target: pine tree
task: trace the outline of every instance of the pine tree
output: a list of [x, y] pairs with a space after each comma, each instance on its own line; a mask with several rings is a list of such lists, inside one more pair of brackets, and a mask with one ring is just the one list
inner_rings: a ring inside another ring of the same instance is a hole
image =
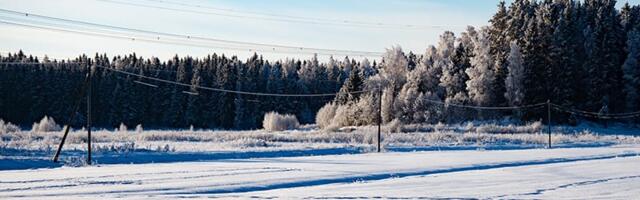
[[201, 121], [202, 116], [200, 108], [202, 107], [202, 100], [200, 95], [202, 95], [199, 91], [198, 87], [201, 86], [202, 80], [201, 76], [202, 68], [201, 64], [197, 64], [193, 68], [193, 73], [191, 77], [191, 81], [190, 82], [191, 86], [188, 91], [188, 92], [192, 93], [187, 97], [187, 104], [185, 114], [187, 124], [191, 126], [201, 127], [205, 125]]
[[524, 44], [524, 33], [527, 27], [527, 23], [529, 4], [529, 0], [515, 0], [510, 5], [507, 13], [506, 34], [507, 37], [505, 39], [508, 41], [517, 41], [520, 46]]
[[361, 91], [363, 87], [364, 81], [363, 83], [364, 79], [362, 76], [363, 75], [358, 67], [354, 67], [350, 72], [349, 78], [347, 79], [336, 98], [336, 102], [339, 104], [344, 104], [348, 102], [349, 101], [354, 101], [359, 99], [360, 94], [351, 94], [354, 92]]
[[603, 103], [610, 104], [609, 108], [615, 112], [621, 104], [620, 82], [622, 74], [620, 67], [624, 60], [623, 52], [624, 40], [622, 36], [622, 29], [615, 5], [615, 1], [609, 0], [586, 0], [585, 5], [588, 26], [586, 30], [587, 34], [585, 42], [585, 48], [589, 50], [585, 69], [591, 77], [589, 78], [587, 90], [588, 99], [586, 107], [590, 110], [596, 110], [601, 108]]
[[573, 34], [576, 32], [573, 18], [573, 8], [571, 4], [564, 5], [561, 5], [563, 8], [553, 32], [549, 55], [551, 60], [550, 71], [548, 81], [554, 83], [550, 85], [551, 91], [549, 98], [552, 102], [565, 106], [570, 106], [575, 100], [576, 95], [573, 86], [573, 81], [571, 81], [575, 76], [577, 69], [573, 68], [579, 64], [572, 58], [577, 42], [573, 41]]
[[[489, 33], [488, 36], [491, 43], [491, 54], [494, 58], [494, 62], [495, 66], [493, 67], [495, 74], [494, 90], [498, 94], [503, 94], [505, 91], [504, 81], [507, 74], [506, 65], [507, 54], [509, 51], [509, 41], [507, 38], [507, 32], [509, 17], [504, 1], [500, 1], [498, 5], [498, 10], [490, 21], [491, 25], [489, 29]], [[497, 106], [503, 104], [505, 100], [503, 96], [497, 95], [494, 100]]]
[[[271, 72], [269, 73], [269, 77], [267, 83], [267, 93], [282, 94], [285, 92], [285, 86], [283, 80], [282, 66], [280, 62], [276, 62], [271, 68]], [[279, 112], [284, 112], [283, 104], [286, 104], [281, 97], [270, 97], [271, 101], [270, 110], [266, 112], [274, 111]]]
[[637, 59], [640, 59], [640, 31], [637, 27], [628, 34], [627, 48], [629, 52], [625, 61], [622, 67], [624, 73], [623, 77], [624, 85], [623, 91], [625, 95], [625, 102], [626, 100], [625, 109], [628, 112], [632, 112], [636, 111], [640, 109], [640, 66]]

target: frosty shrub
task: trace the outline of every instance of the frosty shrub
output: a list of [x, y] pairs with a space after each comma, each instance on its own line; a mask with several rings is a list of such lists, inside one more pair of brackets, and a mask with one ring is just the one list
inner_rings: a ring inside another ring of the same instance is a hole
[[387, 124], [388, 133], [389, 132], [398, 133], [402, 132], [403, 125], [401, 121], [400, 120], [396, 118]]
[[76, 156], [72, 156], [72, 157], [65, 158], [63, 162], [65, 167], [82, 167], [87, 166], [86, 158], [81, 156], [81, 157]]
[[128, 131], [128, 127], [123, 123], [121, 123], [118, 128], [117, 131], [118, 132], [122, 132], [124, 133]]
[[6, 122], [1, 119], [0, 120], [0, 134], [16, 132], [20, 131], [20, 128], [17, 126], [9, 122]]
[[320, 129], [325, 129], [329, 127], [330, 127], [334, 117], [336, 113], [337, 106], [333, 103], [329, 103], [321, 108], [318, 112], [316, 116], [316, 123]]
[[142, 133], [143, 132], [143, 128], [141, 124], [138, 124], [136, 127], [135, 132], [138, 133]]
[[527, 124], [527, 126], [525, 127], [529, 128], [529, 132], [532, 133], [538, 133], [542, 130], [543, 126], [542, 122], [540, 121], [535, 121], [535, 122]]
[[270, 112], [264, 115], [263, 126], [267, 131], [281, 131], [294, 129], [299, 127], [299, 123], [297, 119], [294, 115], [287, 114], [283, 115], [276, 112]]
[[32, 127], [32, 132], [46, 132], [59, 131], [62, 129], [61, 128], [55, 121], [52, 117], [45, 116], [40, 122], [35, 122]]
[[348, 104], [343, 105], [339, 105], [335, 111], [335, 115], [331, 121], [331, 123], [328, 128], [331, 129], [338, 129], [342, 127], [352, 125], [355, 117], [354, 114], [355, 108], [348, 103]]
[[241, 148], [245, 149], [244, 148], [263, 147], [268, 147], [268, 146], [267, 142], [263, 139], [249, 138], [244, 138], [236, 140], [230, 142], [233, 147]]

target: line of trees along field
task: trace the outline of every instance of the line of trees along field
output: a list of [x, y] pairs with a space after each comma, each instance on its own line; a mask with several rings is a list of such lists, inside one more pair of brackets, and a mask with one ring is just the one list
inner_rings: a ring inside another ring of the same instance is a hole
[[[20, 52], [0, 57], [1, 62], [48, 63], [40, 65], [0, 65], [0, 118], [16, 123], [26, 125], [46, 115], [63, 120], [71, 111], [77, 89], [82, 83], [88, 66], [98, 65], [188, 84], [252, 92], [304, 94], [340, 92], [337, 98], [263, 97], [203, 91], [197, 89], [144, 81], [161, 86], [156, 88], [134, 83], [139, 78], [97, 69], [94, 81], [94, 125], [111, 128], [122, 122], [128, 125], [143, 124], [148, 127], [179, 128], [187, 127], [248, 129], [259, 128], [264, 113], [272, 111], [295, 114], [303, 123], [312, 123], [318, 110], [322, 107], [324, 120], [338, 126], [375, 124], [378, 96], [375, 92], [353, 95], [348, 92], [383, 88], [383, 119], [386, 123], [396, 118], [404, 123], [455, 122], [472, 119], [494, 119], [506, 117], [524, 120], [538, 120], [547, 115], [544, 109], [527, 109], [503, 112], [485, 112], [441, 106], [429, 102], [434, 101], [477, 106], [520, 106], [549, 101], [566, 107], [588, 111], [616, 113], [640, 110], [640, 69], [638, 63], [640, 56], [640, 6], [628, 4], [617, 10], [615, 0], [547, 0], [541, 1], [515, 0], [509, 5], [499, 2], [496, 14], [489, 20], [489, 26], [479, 28], [469, 27], [458, 36], [451, 32], [443, 32], [437, 45], [427, 47], [425, 52], [418, 54], [403, 52], [399, 46], [387, 50], [380, 63], [345, 58], [321, 63], [314, 57], [308, 60], [284, 60], [269, 62], [256, 55], [244, 61], [214, 54], [204, 58], [178, 57], [163, 62], [156, 58], [144, 59], [133, 54], [110, 59], [105, 55], [97, 55], [92, 58], [83, 55], [74, 60], [52, 61], [27, 56]], [[553, 120], [564, 123], [574, 123], [584, 119], [566, 114], [557, 113]], [[84, 115], [80, 114], [76, 122], [81, 124]], [[198, 95], [186, 95], [183, 91], [198, 93]]]

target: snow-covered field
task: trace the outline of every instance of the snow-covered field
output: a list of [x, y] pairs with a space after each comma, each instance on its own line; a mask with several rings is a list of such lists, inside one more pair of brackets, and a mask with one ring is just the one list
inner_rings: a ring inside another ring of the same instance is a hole
[[[93, 142], [94, 162], [99, 164], [146, 163], [231, 159], [229, 158], [252, 158], [347, 154], [370, 152], [375, 150], [376, 127], [348, 127], [338, 131], [321, 131], [312, 126], [307, 126], [297, 130], [277, 132], [268, 132], [263, 130], [247, 131], [183, 130], [170, 131], [166, 130], [158, 131], [154, 130], [140, 131], [97, 130], [93, 132]], [[477, 149], [496, 150], [542, 148], [547, 147], [548, 137], [543, 126], [539, 122], [519, 126], [508, 124], [467, 123], [454, 125], [437, 124], [433, 125], [409, 125], [383, 128], [382, 146], [384, 150], [397, 152], [435, 150], [473, 150]], [[45, 167], [57, 167], [65, 164], [73, 166], [81, 165], [86, 151], [86, 132], [81, 130], [71, 132], [65, 144], [61, 158], [62, 162], [57, 164], [50, 161], [62, 136], [62, 132], [19, 131], [0, 134], [0, 170], [15, 169], [25, 169]], [[600, 129], [557, 127], [553, 130], [552, 141], [554, 147], [587, 147], [608, 146], [618, 144], [640, 144], [640, 137], [629, 135], [619, 135], [599, 134]], [[633, 129], [620, 129], [622, 133], [629, 133]]]
[[52, 169], [14, 170], [0, 172], [0, 198], [58, 199], [81, 198], [91, 199], [102, 198], [155, 198], [160, 199], [217, 197], [221, 198], [348, 199], [375, 198], [391, 199], [470, 198], [527, 199], [550, 198], [555, 199], [574, 198], [630, 199], [640, 196], [640, 171], [636, 170], [640, 163], [640, 146], [634, 145], [592, 148], [536, 149], [520, 150], [470, 151], [395, 152], [301, 157], [237, 159], [212, 161], [153, 164], [122, 164], [85, 167], [65, 167]]
[[[575, 198], [583, 197], [608, 199], [640, 196], [640, 173], [635, 166], [640, 166], [640, 139], [634, 130], [621, 128], [601, 129], [590, 127], [555, 127], [552, 136], [554, 149], [545, 149], [548, 139], [541, 124], [535, 123], [521, 126], [509, 125], [468, 123], [457, 125], [411, 125], [399, 127], [383, 127], [383, 153], [374, 153], [376, 127], [349, 127], [336, 131], [321, 131], [310, 125], [297, 130], [280, 132], [187, 130], [177, 131], [116, 131], [102, 130], [94, 132], [94, 166], [83, 165], [86, 145], [85, 132], [80, 130], [71, 132], [61, 158], [63, 162], [55, 164], [50, 161], [61, 136], [60, 132], [15, 131], [0, 134], [0, 199], [11, 198], [41, 199], [46, 198], [154, 198], [163, 199], [186, 198], [213, 198], [356, 199], [366, 198], [405, 199], [491, 198], [500, 199]], [[614, 130], [621, 134], [614, 134], [602, 130]]]

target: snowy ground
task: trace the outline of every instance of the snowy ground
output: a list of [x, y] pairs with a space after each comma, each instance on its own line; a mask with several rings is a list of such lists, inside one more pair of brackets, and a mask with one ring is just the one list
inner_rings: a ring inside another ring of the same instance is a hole
[[272, 198], [345, 199], [378, 198], [391, 199], [418, 198], [431, 199], [465, 198], [530, 199], [549, 198], [556, 199], [573, 198], [629, 199], [640, 196], [640, 171], [636, 170], [640, 163], [640, 145], [618, 145], [609, 147], [589, 148], [538, 149], [521, 150], [396, 152], [278, 158], [263, 158], [153, 164], [123, 164], [26, 170], [10, 170], [0, 172], [0, 198], [27, 198], [31, 199], [54, 198], [62, 199], [77, 198], [152, 198], [163, 199], [186, 198]]
[[92, 166], [83, 165], [86, 145], [85, 132], [76, 130], [70, 134], [61, 157], [62, 163], [52, 163], [51, 158], [60, 139], [61, 132], [16, 131], [0, 134], [0, 199], [13, 198], [41, 199], [46, 198], [152, 198], [163, 199], [186, 198], [204, 198], [361, 199], [419, 199], [480, 198], [499, 199], [580, 198], [625, 199], [640, 196], [640, 173], [635, 166], [640, 166], [640, 139], [636, 130], [625, 128], [600, 129], [587, 126], [577, 127], [556, 127], [552, 135], [553, 149], [545, 149], [548, 137], [541, 124], [537, 123], [522, 126], [468, 123], [456, 125], [416, 125], [383, 128], [383, 153], [373, 153], [376, 127], [353, 127], [331, 132], [320, 131], [311, 126], [298, 130], [281, 132], [185, 130], [179, 131], [116, 131], [102, 130], [94, 132], [94, 162]]
[[[93, 158], [97, 164], [159, 163], [229, 159], [330, 155], [363, 153], [375, 151], [376, 127], [348, 127], [341, 130], [328, 132], [315, 129], [312, 125], [298, 130], [279, 132], [267, 132], [262, 130], [248, 131], [181, 130], [173, 131], [168, 130], [128, 131], [97, 130], [93, 132]], [[439, 124], [431, 125], [409, 125], [399, 128], [384, 127], [382, 145], [385, 151], [398, 152], [448, 150], [500, 150], [546, 148], [548, 137], [542, 124], [534, 123], [520, 126], [509, 124], [466, 123], [450, 125]], [[50, 161], [62, 136], [62, 132], [39, 132], [25, 131], [0, 133], [0, 170], [21, 169], [82, 165], [83, 157], [86, 153], [86, 132], [81, 130], [71, 132], [65, 144], [61, 158], [62, 162], [57, 164]], [[556, 127], [552, 135], [553, 147], [599, 147], [623, 144], [640, 144], [640, 137], [633, 135], [634, 129], [615, 129], [627, 135], [599, 134], [601, 129], [585, 127], [578, 128]]]

